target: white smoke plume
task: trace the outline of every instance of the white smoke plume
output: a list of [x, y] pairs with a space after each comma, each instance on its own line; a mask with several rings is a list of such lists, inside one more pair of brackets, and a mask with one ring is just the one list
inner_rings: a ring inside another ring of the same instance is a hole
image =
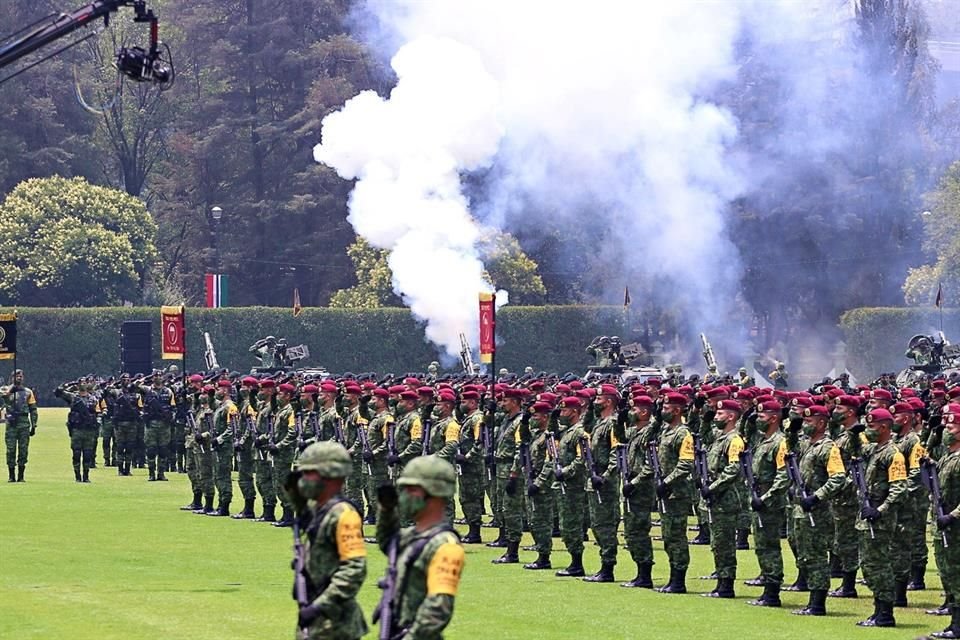
[[[394, 251], [395, 284], [418, 316], [429, 319], [428, 337], [450, 349], [449, 332], [473, 326], [480, 267], [472, 244], [477, 232], [460, 189], [460, 173], [488, 165], [481, 200], [472, 204], [473, 215], [485, 223], [535, 239], [540, 229], [599, 230], [603, 242], [592, 255], [570, 256], [571, 265], [591, 262], [609, 275], [585, 293], [592, 299], [612, 301], [638, 276], [656, 301], [681, 310], [692, 333], [704, 331], [728, 350], [742, 348], [747, 316], [738, 295], [742, 266], [727, 226], [728, 204], [760, 183], [754, 176], [775, 171], [750, 149], [738, 148], [738, 121], [712, 97], [737, 80], [736, 46], [745, 33], [764, 46], [786, 77], [783, 144], [806, 146], [818, 154], [834, 152], [844, 143], [817, 114], [830, 89], [824, 75], [831, 47], [846, 37], [852, 5], [846, 0], [732, 0], [723, 2], [598, 0], [587, 4], [570, 0], [370, 0], [355, 19], [362, 36], [386, 57], [393, 56], [399, 82], [388, 102], [364, 93], [324, 121], [323, 140], [315, 155], [347, 177], [359, 177], [349, 216], [359, 234]], [[441, 273], [425, 267], [438, 253], [457, 265]]]
[[[476, 249], [478, 230], [461, 189], [460, 173], [485, 167], [495, 155], [503, 132], [498, 116], [498, 84], [488, 73], [476, 52], [450, 39], [424, 37], [401, 48], [391, 62], [399, 81], [387, 100], [368, 90], [347, 101], [343, 109], [324, 118], [321, 144], [314, 149], [315, 159], [334, 168], [343, 178], [358, 180], [351, 195], [349, 220], [357, 233], [377, 247], [389, 250], [394, 288], [417, 317], [426, 321], [426, 337], [452, 355], [459, 353], [459, 332], [475, 338], [478, 331], [478, 292], [493, 290], [484, 277], [484, 268]], [[504, 292], [497, 302], [507, 300]]]

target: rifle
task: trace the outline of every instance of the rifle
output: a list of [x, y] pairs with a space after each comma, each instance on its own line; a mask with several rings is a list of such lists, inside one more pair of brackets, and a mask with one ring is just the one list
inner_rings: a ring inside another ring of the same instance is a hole
[[345, 447], [347, 446], [345, 435], [343, 429], [343, 418], [338, 417], [334, 423], [334, 436], [336, 441]]
[[[238, 421], [239, 415], [231, 419], [229, 413], [228, 413], [227, 418], [232, 437], [232, 443], [235, 444], [239, 441], [239, 430]], [[233, 470], [239, 472], [239, 452], [234, 445], [233, 450]]]
[[[744, 477], [751, 496], [751, 500], [760, 500], [758, 489], [757, 480], [753, 472], [754, 454], [749, 448], [745, 448], [741, 453], [739, 462], [740, 462], [741, 471]], [[764, 527], [760, 513], [756, 511], [758, 527], [762, 529]]]
[[554, 473], [560, 484], [561, 493], [566, 495], [565, 482], [566, 481], [561, 479], [562, 475], [562, 466], [559, 460], [558, 450], [554, 434], [551, 430], [547, 437], [547, 448], [554, 461]]
[[[930, 494], [931, 500], [934, 506], [936, 516], [940, 518], [944, 516], [944, 510], [942, 502], [942, 494], [936, 464], [930, 457], [925, 457], [920, 460], [920, 475], [922, 484], [926, 487]], [[941, 537], [944, 548], [948, 547], [946, 532], [941, 529]]]
[[[850, 464], [850, 470], [856, 489], [860, 503], [861, 509], [871, 506], [869, 495], [866, 484], [862, 464], [862, 459], [858, 457], [851, 457]], [[873, 524], [867, 519], [871, 539], [875, 539]]]
[[[294, 574], [294, 597], [299, 607], [304, 607], [310, 604], [307, 587], [307, 582], [305, 574], [306, 566], [306, 556], [304, 547], [301, 538], [300, 524], [299, 517], [293, 518], [293, 538], [294, 542], [293, 546], [294, 556], [293, 562]], [[304, 627], [300, 627], [298, 631], [299, 638], [306, 639], [309, 634], [308, 629]]]
[[703, 349], [702, 353], [709, 371], [711, 367], [716, 368], [718, 365], [712, 348], [704, 333], [700, 333], [700, 336]]
[[488, 413], [481, 425], [482, 448], [484, 452], [484, 458], [487, 471], [488, 481], [492, 481], [495, 473], [496, 464], [494, 457], [494, 452], [492, 415]]
[[[630, 477], [629, 467], [627, 457], [627, 445], [623, 444], [617, 444], [616, 455], [617, 465], [620, 472], [621, 480], [621, 491], [629, 483]], [[629, 501], [627, 497], [623, 496], [624, 513], [630, 513]]]
[[[802, 479], [796, 452], [791, 451], [786, 454], [786, 465], [788, 477], [791, 484], [794, 488], [794, 491], [799, 493], [802, 499], [806, 499], [809, 495], [805, 485]], [[811, 528], [815, 527], [815, 523], [812, 512], [808, 512], [808, 516]]]
[[430, 455], [430, 442], [432, 434], [433, 422], [431, 418], [426, 418], [423, 422], [421, 441], [421, 455]]
[[215, 443], [213, 440], [213, 435], [214, 431], [213, 424], [213, 413], [206, 413], [201, 419], [204, 425], [204, 430], [211, 435], [211, 448], [215, 450]]
[[211, 338], [208, 332], [204, 332], [203, 334], [205, 345], [204, 359], [207, 370], [218, 369], [220, 368]]
[[[388, 455], [393, 458], [397, 457], [396, 436], [395, 431], [396, 423], [391, 419], [387, 426], [387, 437]], [[397, 472], [396, 464], [388, 464], [388, 474], [391, 480], [396, 480]]]
[[[533, 478], [533, 473], [531, 456], [528, 443], [525, 438], [521, 438], [521, 441], [519, 445], [518, 452], [523, 470], [527, 480], [527, 488], [528, 488], [534, 485]], [[535, 500], [529, 500], [531, 511], [535, 511]]]
[[[357, 424], [357, 434], [361, 444], [362, 451], [364, 454], [368, 454], [372, 456], [372, 450], [369, 444], [368, 435], [366, 431], [365, 425]], [[364, 462], [368, 476], [372, 476], [372, 469], [369, 462]]]
[[[589, 438], [581, 435], [580, 440], [581, 449], [583, 453], [587, 467], [590, 471], [591, 477], [597, 475], [595, 467]], [[598, 504], [602, 504], [602, 498], [599, 489], [593, 489], [597, 498]]]
[[302, 413], [298, 411], [295, 415], [296, 443], [298, 451], [302, 451], [304, 449], [303, 426]]
[[694, 464], [697, 488], [703, 498], [707, 508], [708, 520], [709, 525], [713, 523], [712, 512], [712, 500], [708, 498], [705, 494], [709, 484], [709, 468], [707, 458], [707, 453], [703, 446], [699, 435], [693, 434], [694, 450]]
[[[648, 443], [647, 447], [648, 459], [652, 469], [654, 481], [658, 487], [663, 480], [663, 473], [656, 441], [655, 440]], [[658, 501], [659, 513], [663, 514], [666, 510], [664, 500], [658, 496]]]
[[186, 418], [188, 427], [191, 431], [197, 444], [200, 448], [201, 453], [206, 453], [206, 451], [201, 436], [201, 432], [198, 424], [197, 424], [194, 411], [192, 409], [187, 412]]
[[397, 589], [399, 535], [394, 535], [388, 544], [387, 571], [385, 577], [378, 581], [378, 587], [383, 591], [380, 601], [375, 610], [372, 619], [375, 624], [379, 619], [379, 640], [391, 640], [394, 636], [394, 625], [392, 605]]

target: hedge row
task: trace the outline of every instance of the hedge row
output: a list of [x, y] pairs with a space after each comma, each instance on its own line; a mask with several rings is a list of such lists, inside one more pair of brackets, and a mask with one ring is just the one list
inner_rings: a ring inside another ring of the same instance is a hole
[[[305, 366], [323, 366], [333, 372], [402, 372], [424, 370], [431, 360], [439, 360], [451, 370], [459, 370], [459, 363], [450, 358], [442, 359], [433, 346], [425, 340], [423, 328], [406, 309], [388, 308], [365, 311], [327, 308], [307, 308], [295, 319], [289, 309], [258, 307], [214, 309], [188, 308], [186, 315], [188, 355], [187, 369], [203, 369], [203, 331], [210, 333], [221, 366], [244, 372], [256, 363], [247, 347], [268, 334], [286, 338], [289, 345], [308, 344], [312, 355]], [[52, 391], [59, 382], [92, 372], [105, 375], [120, 371], [119, 334], [122, 322], [130, 320], [153, 320], [154, 365], [158, 367], [180, 362], [160, 360], [159, 308], [19, 308], [17, 365], [25, 369], [28, 385], [35, 389], [41, 403], [53, 403]], [[529, 365], [539, 370], [582, 371], [591, 363], [583, 348], [595, 335], [627, 335], [623, 308], [595, 306], [504, 307], [498, 313], [498, 339], [497, 366], [515, 371]], [[7, 377], [10, 372], [0, 369], [0, 375]]]
[[[868, 382], [884, 372], [896, 372], [910, 365], [912, 361], [904, 357], [909, 339], [918, 334], [935, 336], [940, 326], [940, 315], [937, 309], [905, 308], [859, 308], [844, 312], [840, 322], [847, 348], [848, 367], [859, 380]], [[960, 309], [943, 310], [943, 329], [947, 339], [953, 342], [960, 341]]]

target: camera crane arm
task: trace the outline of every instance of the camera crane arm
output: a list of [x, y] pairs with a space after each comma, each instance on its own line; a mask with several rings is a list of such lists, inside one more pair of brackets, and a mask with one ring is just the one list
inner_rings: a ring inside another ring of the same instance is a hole
[[[26, 56], [102, 18], [105, 26], [109, 26], [109, 15], [124, 7], [131, 6], [135, 11], [134, 22], [150, 23], [150, 47], [148, 51], [136, 47], [120, 49], [117, 56], [117, 68], [126, 76], [137, 81], [152, 80], [160, 84], [171, 83], [173, 76], [172, 66], [163, 61], [161, 56], [157, 16], [146, 5], [146, 0], [98, 0], [69, 13], [53, 14], [16, 33], [13, 40], [0, 45], [0, 70], [22, 59]], [[78, 40], [58, 50], [46, 57], [0, 80], [1, 83], [75, 45]]]

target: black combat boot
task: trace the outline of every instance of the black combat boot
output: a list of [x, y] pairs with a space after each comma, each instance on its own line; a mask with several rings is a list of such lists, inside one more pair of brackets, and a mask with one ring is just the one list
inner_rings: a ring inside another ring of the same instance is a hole
[[733, 586], [734, 580], [730, 578], [718, 578], [716, 587], [713, 591], [701, 595], [705, 597], [731, 599], [735, 597], [735, 594]]
[[606, 583], [615, 581], [614, 572], [614, 563], [602, 563], [601, 568], [598, 572], [590, 576], [584, 577], [582, 581], [596, 583]]
[[255, 519], [254, 504], [256, 499], [252, 498], [244, 498], [244, 509], [231, 517], [234, 519]]
[[272, 523], [276, 521], [275, 516], [275, 505], [264, 505], [263, 510], [261, 517], [256, 519], [256, 521], [261, 522], [265, 522]]
[[670, 572], [670, 578], [668, 584], [656, 590], [661, 593], [676, 594], [683, 594], [687, 592], [685, 582], [686, 570], [681, 570], [671, 567]]
[[189, 511], [194, 511], [198, 509], [202, 508], [201, 501], [201, 492], [193, 492], [193, 500], [190, 504], [180, 507], [180, 510]]
[[951, 606], [954, 602], [953, 598], [948, 592], [944, 598], [944, 603], [935, 609], [925, 610], [925, 614], [931, 615], [944, 616], [951, 615]]
[[204, 497], [204, 504], [201, 510], [193, 512], [202, 515], [213, 513], [215, 511], [213, 507], [213, 496], [212, 495]]
[[168, 481], [164, 473], [164, 468], [161, 466], [158, 471], [158, 473], [156, 479], [158, 481]]
[[893, 613], [893, 604], [888, 602], [883, 602], [878, 600], [874, 600], [874, 613], [867, 619], [857, 622], [857, 626], [868, 627], [895, 627], [896, 623]]
[[19, 465], [18, 467], [17, 478], [17, 482], [24, 482], [25, 465]]
[[925, 565], [917, 565], [912, 567], [911, 572], [911, 579], [906, 588], [910, 591], [921, 591], [926, 589], [925, 580]]
[[637, 563], [637, 576], [632, 581], [621, 583], [620, 587], [631, 588], [653, 588], [651, 576], [652, 563]]
[[13, 483], [17, 481], [15, 475], [15, 469], [16, 469], [15, 465], [8, 465], [8, 482]]
[[508, 545], [505, 539], [505, 529], [501, 526], [498, 531], [498, 537], [494, 540], [486, 544], [487, 547], [496, 548], [504, 548]]
[[807, 574], [805, 569], [798, 569], [798, 576], [795, 582], [790, 586], [783, 588], [784, 591], [799, 592], [805, 592], [809, 591], [807, 580]]
[[745, 585], [750, 586], [766, 586], [766, 580], [762, 574], [755, 578], [746, 580], [744, 582]]
[[747, 529], [736, 529], [736, 550], [750, 550], [749, 540], [748, 542], [749, 530]]
[[81, 472], [80, 469], [80, 465], [78, 464], [74, 464], [73, 469], [74, 469], [75, 477], [75, 482], [79, 483], [82, 482]]
[[461, 543], [472, 544], [479, 544], [482, 542], [480, 532], [480, 524], [478, 523], [476, 524], [470, 524], [468, 532], [466, 536], [462, 539]]
[[104, 466], [107, 467], [111, 466], [111, 446], [108, 444], [104, 444], [103, 452]]
[[273, 526], [280, 527], [291, 527], [293, 524], [293, 514], [292, 510], [285, 506], [283, 506], [281, 519], [279, 521], [275, 522]]
[[748, 604], [756, 606], [773, 607], [781, 607], [780, 592], [780, 584], [776, 583], [768, 582], [764, 584], [764, 591], [759, 599], [748, 601]]
[[519, 563], [518, 551], [519, 549], [519, 542], [506, 542], [506, 552], [500, 557], [491, 561], [493, 564], [510, 564]]
[[802, 609], [791, 612], [796, 615], [811, 616], [826, 616], [826, 609], [825, 605], [827, 594], [827, 590], [810, 590], [808, 605]]
[[151, 466], [148, 470], [148, 481], [152, 482], [156, 480], [156, 476], [155, 469]]
[[841, 585], [835, 590], [829, 592], [829, 597], [842, 598], [858, 598], [858, 594], [856, 590], [856, 571], [851, 572], [844, 572]]
[[547, 553], [539, 553], [535, 562], [524, 564], [523, 568], [529, 570], [543, 570], [552, 569], [552, 565], [550, 559], [550, 555]]
[[225, 500], [221, 500], [216, 511], [207, 515], [219, 517], [226, 517], [230, 515], [229, 508], [231, 500], [229, 499]]
[[82, 480], [83, 483], [90, 483], [89, 474], [90, 467], [85, 466], [83, 469]]
[[689, 544], [696, 545], [709, 545], [711, 537], [710, 536], [710, 531], [708, 525], [704, 524], [700, 528], [697, 535], [694, 539], [690, 540]]
[[585, 573], [582, 562], [582, 552], [578, 553], [571, 553], [571, 564], [566, 568], [556, 572], [555, 575], [558, 577], [583, 577]]
[[838, 556], [830, 552], [830, 564], [831, 578], [842, 578], [844, 573], [842, 568], [842, 564], [839, 556]]
[[930, 633], [931, 637], [947, 640], [953, 640], [960, 639], [960, 606], [952, 604], [950, 607], [951, 623], [944, 631]]
[[897, 607], [908, 607], [907, 594], [907, 583], [900, 580], [895, 580], [894, 599], [893, 605]]

